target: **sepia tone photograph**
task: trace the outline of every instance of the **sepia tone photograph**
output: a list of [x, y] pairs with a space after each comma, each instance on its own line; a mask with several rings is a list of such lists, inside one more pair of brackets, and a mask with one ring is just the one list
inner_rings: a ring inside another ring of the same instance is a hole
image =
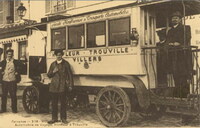
[[0, 0], [0, 128], [44, 128], [48, 127], [53, 128], [91, 128], [124, 127], [132, 128], [137, 127], [200, 127], [200, 57], [200, 0]]

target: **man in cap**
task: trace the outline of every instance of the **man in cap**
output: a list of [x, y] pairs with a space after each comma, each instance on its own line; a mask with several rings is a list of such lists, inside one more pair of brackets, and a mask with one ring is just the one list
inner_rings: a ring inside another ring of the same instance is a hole
[[180, 12], [177, 11], [173, 13], [171, 17], [171, 22], [172, 28], [168, 31], [165, 44], [166, 43], [169, 47], [172, 47], [169, 49], [168, 62], [168, 67], [169, 67], [168, 71], [173, 74], [173, 76], [175, 84], [175, 96], [182, 97], [186, 97], [189, 92], [189, 85], [188, 80], [191, 79], [192, 65], [191, 57], [190, 54], [189, 49], [185, 50], [184, 51], [182, 47], [185, 46], [185, 47], [190, 46], [191, 36], [191, 31], [190, 26], [186, 26], [182, 25], [182, 16]]
[[50, 68], [48, 74], [47, 74], [50, 79], [51, 77], [51, 82], [49, 87], [49, 91], [51, 95], [52, 103], [52, 120], [51, 120], [47, 123], [52, 124], [59, 121], [58, 120], [58, 102], [60, 99], [61, 105], [60, 114], [61, 122], [63, 123], [67, 123], [66, 118], [67, 114], [66, 113], [66, 95], [67, 91], [72, 91], [73, 83], [73, 77], [70, 65], [67, 61], [62, 58], [63, 54], [64, 54], [62, 50], [55, 50], [56, 59], [57, 60], [51, 63]]

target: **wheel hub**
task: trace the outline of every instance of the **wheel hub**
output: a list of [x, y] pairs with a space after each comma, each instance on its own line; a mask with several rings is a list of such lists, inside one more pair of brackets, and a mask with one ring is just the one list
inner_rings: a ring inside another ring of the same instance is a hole
[[115, 104], [113, 103], [109, 103], [111, 104], [108, 104], [106, 108], [110, 110], [113, 109], [111, 110], [115, 109]]
[[111, 109], [111, 105], [107, 105], [107, 107], [106, 108], [110, 110]]

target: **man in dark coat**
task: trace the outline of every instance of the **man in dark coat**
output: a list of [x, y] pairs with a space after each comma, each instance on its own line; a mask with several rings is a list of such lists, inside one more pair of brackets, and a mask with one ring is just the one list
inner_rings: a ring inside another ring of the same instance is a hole
[[[168, 50], [168, 71], [173, 74], [176, 90], [175, 93], [177, 96], [186, 97], [189, 92], [189, 85], [188, 81], [191, 77], [192, 67], [191, 53], [189, 49], [185, 49], [184, 51], [183, 47], [186, 46], [184, 47], [190, 46], [191, 36], [191, 31], [190, 26], [183, 26], [181, 23], [182, 23], [182, 16], [180, 12], [174, 12], [171, 18], [172, 28], [168, 31], [165, 44], [166, 43], [170, 48]], [[184, 32], [184, 27], [185, 27], [185, 31]]]
[[157, 54], [157, 74], [158, 86], [161, 87], [166, 87], [167, 85], [167, 77], [166, 62], [166, 54], [164, 48], [164, 46], [166, 38], [166, 29], [162, 29], [162, 30], [157, 31], [157, 34], [159, 38], [159, 42], [156, 43], [157, 47], [158, 47]]
[[6, 59], [1, 62], [1, 66], [2, 72], [1, 76], [2, 84], [2, 108], [1, 112], [5, 112], [8, 110], [6, 109], [7, 103], [7, 98], [8, 92], [9, 92], [11, 99], [12, 112], [15, 113], [17, 113], [17, 98], [16, 94], [17, 90], [17, 83], [20, 82], [21, 79], [20, 74], [20, 64], [18, 60], [13, 59], [13, 52], [15, 52], [11, 49], [10, 49], [6, 51]]
[[72, 91], [73, 83], [73, 77], [70, 65], [67, 61], [62, 58], [63, 54], [63, 51], [61, 50], [56, 50], [55, 53], [57, 59], [51, 65], [48, 74], [47, 74], [50, 79], [51, 77], [51, 82], [50, 84], [49, 91], [51, 95], [52, 101], [52, 120], [47, 123], [52, 124], [58, 121], [58, 102], [60, 99], [61, 104], [60, 115], [61, 120], [63, 123], [67, 123], [66, 118], [66, 95], [67, 91]]

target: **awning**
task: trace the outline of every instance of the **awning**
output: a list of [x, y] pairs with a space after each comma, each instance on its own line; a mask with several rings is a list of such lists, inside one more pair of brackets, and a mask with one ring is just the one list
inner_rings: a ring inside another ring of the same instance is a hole
[[3, 39], [0, 39], [0, 44], [6, 44], [14, 42], [19, 42], [27, 40], [27, 35], [20, 35], [22, 36], [17, 36]]

